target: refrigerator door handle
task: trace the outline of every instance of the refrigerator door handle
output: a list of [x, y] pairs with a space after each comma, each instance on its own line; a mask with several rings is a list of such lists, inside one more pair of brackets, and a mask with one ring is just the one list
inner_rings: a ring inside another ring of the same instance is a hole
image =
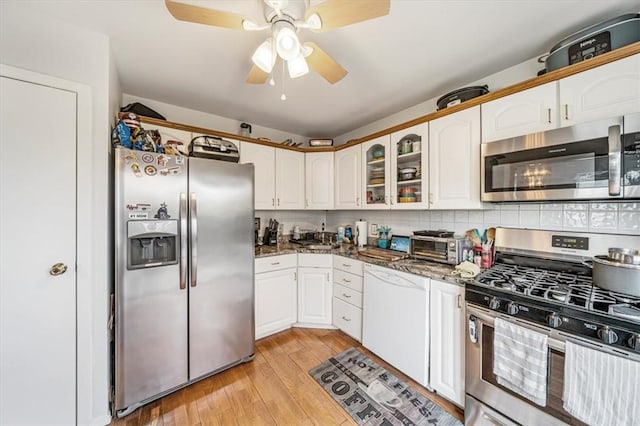
[[190, 248], [191, 258], [191, 287], [195, 287], [197, 284], [197, 209], [196, 194], [191, 192], [190, 197], [190, 230], [191, 244]]
[[185, 193], [180, 193], [180, 205], [179, 209], [180, 231], [180, 289], [186, 289], [187, 275], [187, 199]]

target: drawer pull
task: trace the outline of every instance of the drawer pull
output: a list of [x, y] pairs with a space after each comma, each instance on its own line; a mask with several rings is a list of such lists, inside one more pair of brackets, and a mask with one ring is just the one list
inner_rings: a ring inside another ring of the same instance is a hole
[[351, 267], [351, 265], [349, 264], [344, 264], [343, 262], [342, 266], [347, 267]]
[[342, 316], [342, 319], [345, 321], [349, 322], [352, 320], [349, 318], [344, 317], [346, 316]]
[[351, 280], [343, 278], [342, 277], [342, 281], [346, 283], [350, 283], [351, 281]]
[[271, 265], [274, 266], [278, 265], [281, 263], [279, 262], [272, 262]]
[[351, 298], [351, 295], [348, 295], [344, 293], [341, 294], [346, 298]]

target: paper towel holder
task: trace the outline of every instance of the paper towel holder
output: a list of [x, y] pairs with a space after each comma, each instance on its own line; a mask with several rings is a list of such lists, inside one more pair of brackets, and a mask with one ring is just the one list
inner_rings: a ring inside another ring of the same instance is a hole
[[355, 240], [357, 244], [358, 248], [362, 248], [366, 245], [367, 241], [367, 232], [368, 228], [367, 225], [367, 221], [360, 220], [355, 222], [356, 233]]

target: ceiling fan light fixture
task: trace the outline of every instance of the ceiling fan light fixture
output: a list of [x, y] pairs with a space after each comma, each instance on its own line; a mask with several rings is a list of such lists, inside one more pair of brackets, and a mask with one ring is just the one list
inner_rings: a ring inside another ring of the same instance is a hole
[[304, 56], [300, 53], [297, 57], [291, 60], [287, 61], [287, 66], [290, 78], [296, 78], [305, 75], [309, 72], [309, 68]]
[[251, 58], [254, 64], [266, 73], [271, 73], [272, 70], [275, 63], [275, 55], [272, 48], [272, 39], [268, 38], [257, 48]]
[[320, 17], [317, 13], [313, 13], [307, 18], [306, 23], [307, 28], [311, 29], [312, 30], [320, 30], [322, 27], [322, 21]]
[[291, 24], [285, 21], [280, 21], [276, 23], [275, 36], [276, 51], [281, 58], [288, 61], [293, 59], [299, 56], [300, 48], [300, 42]]
[[243, 30], [248, 31], [258, 31], [266, 29], [270, 27], [270, 25], [269, 24], [263, 25], [259, 25], [255, 22], [250, 19], [249, 19], [244, 18], [242, 22], [242, 26]]

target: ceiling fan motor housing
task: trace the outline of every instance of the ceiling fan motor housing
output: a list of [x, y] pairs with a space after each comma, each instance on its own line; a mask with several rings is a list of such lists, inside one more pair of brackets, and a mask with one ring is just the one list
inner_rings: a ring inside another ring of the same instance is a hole
[[264, 17], [266, 22], [273, 23], [278, 17], [278, 12], [271, 4], [278, 5], [284, 3], [284, 7], [280, 9], [281, 14], [289, 17], [291, 22], [304, 19], [305, 13], [309, 6], [309, 0], [290, 0], [286, 1], [278, 0], [259, 0], [262, 4]]

